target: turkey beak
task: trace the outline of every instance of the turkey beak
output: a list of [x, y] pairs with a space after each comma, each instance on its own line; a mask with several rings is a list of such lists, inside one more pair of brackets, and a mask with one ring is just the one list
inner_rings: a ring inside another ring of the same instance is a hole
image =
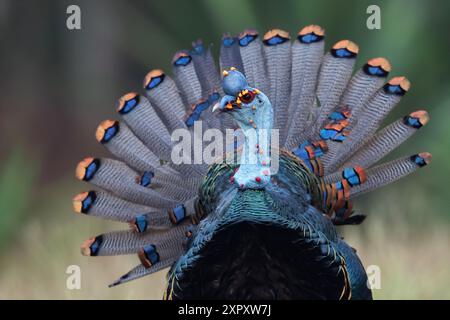
[[213, 113], [217, 113], [217, 111], [220, 111], [220, 102], [218, 102], [213, 106], [212, 111]]

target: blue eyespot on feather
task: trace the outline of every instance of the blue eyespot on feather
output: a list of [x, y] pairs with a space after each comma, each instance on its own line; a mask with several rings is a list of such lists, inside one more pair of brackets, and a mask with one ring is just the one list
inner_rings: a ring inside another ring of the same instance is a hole
[[301, 43], [309, 44], [321, 41], [324, 37], [324, 30], [319, 26], [315, 25], [311, 25], [305, 27], [299, 31], [297, 38]]
[[371, 59], [364, 65], [363, 70], [367, 75], [372, 76], [381, 77], [383, 78], [388, 76], [389, 72], [391, 72], [391, 65], [387, 59], [383, 58], [373, 58], [375, 59]]
[[140, 249], [138, 253], [138, 256], [142, 264], [145, 268], [149, 268], [159, 262], [160, 258], [159, 254], [156, 249], [155, 245], [151, 244], [149, 244]]
[[139, 233], [141, 233], [145, 232], [148, 228], [148, 224], [147, 215], [145, 214], [141, 214], [137, 216], [132, 220], [131, 225], [134, 230]]
[[140, 96], [136, 93], [134, 92], [130, 92], [122, 96], [119, 100], [119, 106], [117, 107], [117, 111], [121, 114], [126, 114], [132, 111], [139, 104]]
[[355, 58], [359, 52], [359, 48], [356, 44], [351, 41], [347, 40], [343, 40], [338, 42], [332, 47], [331, 52], [332, 55], [337, 58]]
[[76, 172], [76, 177], [80, 180], [86, 181], [90, 181], [94, 176], [98, 169], [100, 165], [100, 160], [95, 158], [89, 157], [84, 159], [77, 165]]
[[289, 36], [288, 32], [278, 29], [274, 29], [269, 31], [264, 35], [263, 39], [263, 43], [268, 46], [275, 46], [286, 42], [290, 40], [290, 36]]
[[403, 122], [406, 125], [413, 128], [418, 129], [427, 124], [429, 120], [429, 116], [427, 112], [423, 110], [419, 110], [419, 111], [412, 112], [412, 113], [404, 117]]
[[171, 222], [176, 225], [177, 224], [184, 220], [186, 216], [186, 211], [185, 207], [181, 204], [171, 209], [168, 210], [168, 215]]
[[357, 186], [366, 181], [366, 177], [365, 172], [361, 167], [357, 166], [355, 167], [349, 168], [345, 168], [342, 173], [342, 177], [346, 180], [351, 187]]
[[390, 94], [401, 96], [405, 95], [407, 91], [408, 91], [410, 87], [410, 83], [408, 79], [404, 77], [397, 77], [393, 78], [387, 83], [383, 86], [384, 92]]
[[154, 173], [151, 171], [144, 171], [139, 177], [138, 175], [137, 181], [141, 186], [146, 187], [150, 186], [151, 184], [152, 178], [154, 177]]
[[410, 158], [412, 162], [413, 162], [420, 167], [426, 166], [427, 165], [431, 162], [432, 156], [430, 153], [426, 152], [422, 153], [421, 153], [411, 156]]
[[151, 70], [146, 76], [144, 80], [144, 86], [145, 90], [150, 90], [155, 88], [161, 84], [164, 80], [165, 79], [165, 75], [163, 71], [159, 69], [154, 69], [156, 70]]
[[175, 54], [175, 55], [172, 62], [174, 66], [178, 67], [181, 66], [186, 66], [192, 61], [192, 57], [185, 51], [180, 51]]
[[258, 35], [257, 31], [253, 30], [245, 30], [240, 34], [238, 38], [239, 40], [239, 45], [242, 47], [246, 47], [258, 37]]
[[119, 131], [120, 127], [118, 121], [110, 120], [106, 120], [102, 122], [101, 122], [96, 131], [96, 138], [99, 142], [103, 144], [108, 142], [115, 136], [116, 136]]
[[203, 43], [201, 39], [198, 39], [192, 43], [193, 51], [194, 54], [201, 55], [205, 52]]
[[79, 213], [88, 214], [89, 211], [91, 207], [94, 203], [97, 197], [96, 192], [94, 191], [90, 191], [88, 192], [84, 192], [77, 195], [73, 198], [73, 207], [75, 211], [75, 212]]
[[222, 40], [222, 42], [225, 48], [226, 47], [230, 47], [235, 43], [235, 39], [233, 37], [226, 35], [225, 35]]

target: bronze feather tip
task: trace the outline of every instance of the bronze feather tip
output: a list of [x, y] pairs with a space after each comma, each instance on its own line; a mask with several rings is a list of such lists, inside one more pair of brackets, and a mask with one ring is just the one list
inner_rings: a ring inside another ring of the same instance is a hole
[[359, 46], [355, 43], [349, 40], [340, 40], [342, 41], [338, 41], [332, 48], [334, 50], [345, 49], [350, 52], [356, 55], [359, 53]]
[[255, 29], [247, 29], [243, 30], [238, 36], [238, 40], [239, 38], [240, 40], [247, 36], [258, 36], [259, 34], [257, 30]]
[[81, 245], [81, 252], [83, 256], [88, 256], [95, 255], [93, 250], [91, 250], [91, 246], [95, 243], [96, 239], [96, 237], [92, 237], [84, 241]]
[[379, 58], [374, 58], [369, 60], [367, 63], [370, 66], [375, 67], [379, 67], [386, 72], [390, 72], [391, 70], [391, 65], [389, 61], [385, 58], [381, 57], [377, 57]]
[[317, 36], [323, 37], [325, 35], [325, 31], [321, 26], [315, 25], [309, 25], [304, 27], [298, 32], [298, 36], [304, 36], [310, 34], [314, 34]]
[[252, 29], [247, 29], [245, 30], [239, 34], [238, 39], [239, 44], [241, 47], [245, 47], [249, 45], [251, 43], [258, 37], [258, 33], [256, 30]]
[[165, 75], [162, 69], [154, 69], [150, 71], [149, 71], [145, 77], [144, 80], [143, 85], [144, 83], [144, 89], [148, 90], [154, 88], [158, 85], [164, 80]]
[[78, 164], [76, 168], [76, 177], [80, 180], [89, 181], [94, 175], [98, 168], [101, 162], [97, 159], [92, 157], [87, 157], [78, 163]]
[[76, 213], [82, 213], [86, 214], [89, 210], [92, 204], [95, 200], [96, 199], [96, 195], [95, 191], [91, 191], [87, 192], [82, 192], [74, 196], [73, 201], [73, 208]]
[[418, 110], [409, 114], [410, 117], [418, 120], [422, 126], [426, 125], [429, 122], [430, 118], [428, 112], [424, 110]]
[[114, 120], [103, 120], [99, 125], [96, 130], [95, 136], [97, 141], [103, 143], [110, 141], [110, 139], [116, 135], [119, 129], [119, 122]]
[[395, 77], [391, 79], [388, 83], [389, 85], [394, 86], [400, 86], [406, 93], [410, 88], [410, 82], [407, 78], [403, 76], [398, 76], [400, 77]]
[[289, 33], [283, 30], [279, 29], [272, 29], [265, 33], [264, 37], [263, 38], [263, 42], [265, 45], [272, 46], [280, 44], [290, 40], [290, 36]]
[[176, 52], [172, 60], [172, 64], [177, 67], [182, 66], [187, 66], [192, 60], [192, 58], [189, 53], [185, 50], [181, 50], [181, 51]]
[[116, 109], [118, 113], [123, 114], [125, 114], [131, 111], [138, 104], [139, 100], [139, 94], [135, 92], [131, 92], [126, 94], [119, 98]]

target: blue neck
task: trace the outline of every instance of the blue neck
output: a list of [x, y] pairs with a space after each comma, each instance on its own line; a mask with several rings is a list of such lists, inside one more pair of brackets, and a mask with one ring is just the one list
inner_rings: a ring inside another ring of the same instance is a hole
[[269, 101], [259, 112], [255, 112], [252, 123], [246, 124], [240, 124], [244, 134], [244, 143], [241, 155], [240, 166], [234, 176], [234, 180], [238, 187], [242, 189], [246, 188], [259, 189], [264, 188], [266, 184], [270, 182], [270, 169], [271, 161], [270, 156], [271, 136], [273, 125], [273, 111]]

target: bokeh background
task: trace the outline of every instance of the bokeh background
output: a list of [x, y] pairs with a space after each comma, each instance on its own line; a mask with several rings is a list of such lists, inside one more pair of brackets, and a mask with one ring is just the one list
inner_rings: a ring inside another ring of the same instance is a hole
[[[190, 46], [191, 41], [200, 36], [207, 43], [215, 43], [214, 51], [218, 52], [221, 32], [237, 33], [250, 26], [264, 32], [277, 26], [294, 34], [303, 26], [314, 23], [326, 27], [328, 47], [342, 38], [352, 39], [361, 46], [358, 67], [371, 57], [386, 56], [393, 65], [392, 75], [407, 75], [412, 83], [412, 89], [390, 115], [388, 122], [419, 108], [426, 108], [431, 114], [431, 122], [396, 151], [392, 157], [426, 151], [433, 153], [433, 163], [419, 172], [357, 201], [356, 208], [369, 216], [361, 227], [348, 226], [341, 229], [348, 242], [357, 249], [365, 265], [378, 265], [381, 269], [381, 290], [374, 290], [375, 299], [450, 299], [450, 195], [448, 190], [450, 178], [450, 61], [449, 56], [450, 2], [398, 0], [384, 1], [298, 1], [236, 1], [232, 0], [174, 1], [119, 1], [93, 0], [26, 1], [0, 0], [0, 68], [0, 285], [0, 298], [27, 299], [159, 299], [162, 295], [165, 271], [113, 289], [106, 288], [109, 283], [138, 263], [137, 257], [85, 258], [79, 254], [79, 245], [85, 238], [123, 226], [73, 214], [71, 201], [72, 195], [89, 188], [73, 178], [76, 162], [88, 155], [106, 156], [106, 152], [94, 139], [94, 130], [101, 120], [115, 116], [115, 100], [125, 92], [140, 90], [143, 78], [148, 70], [157, 67], [170, 71], [170, 61], [174, 51]], [[69, 31], [66, 27], [66, 7], [71, 4], [80, 5], [82, 13], [82, 31]], [[382, 9], [382, 29], [371, 31], [366, 28], [366, 7], [377, 3]], [[66, 290], [66, 268], [74, 263], [82, 269], [82, 290]]]

